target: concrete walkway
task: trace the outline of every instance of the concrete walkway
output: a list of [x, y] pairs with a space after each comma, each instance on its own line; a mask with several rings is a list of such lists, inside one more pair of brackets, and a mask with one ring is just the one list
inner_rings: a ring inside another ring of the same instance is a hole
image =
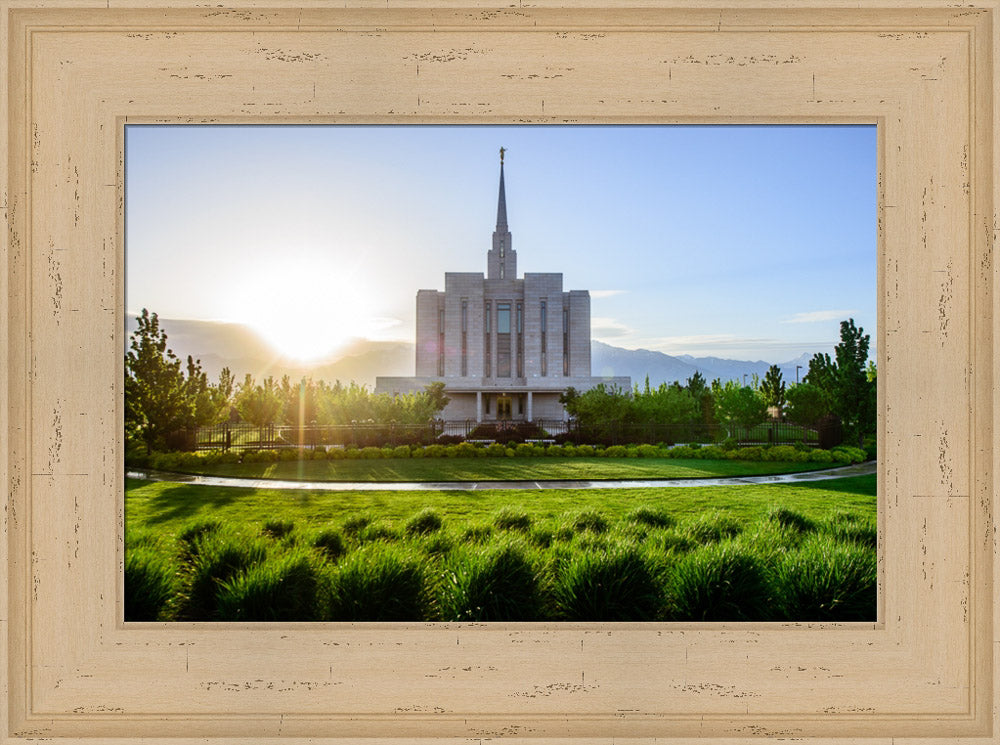
[[347, 482], [305, 481], [189, 475], [148, 470], [127, 472], [126, 477], [146, 480], [211, 486], [290, 490], [355, 491], [463, 491], [495, 489], [614, 489], [668, 487], [729, 486], [734, 485], [800, 483], [872, 474], [877, 471], [876, 461], [870, 461], [865, 463], [816, 471], [775, 475], [722, 478], [701, 478], [585, 481], [577, 480], [422, 482]]

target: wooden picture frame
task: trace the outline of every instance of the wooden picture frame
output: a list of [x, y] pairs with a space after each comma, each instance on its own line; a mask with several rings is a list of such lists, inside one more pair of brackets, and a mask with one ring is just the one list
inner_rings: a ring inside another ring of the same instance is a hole
[[[2, 742], [171, 738], [170, 742], [337, 741], [390, 738], [394, 741], [635, 742], [669, 738], [727, 743], [774, 737], [856, 742], [990, 743], [1000, 734], [996, 668], [1000, 660], [996, 536], [996, 272], [993, 248], [997, 235], [998, 3], [770, 1], [753, 10], [718, 2], [649, 2], [641, 9], [584, 0], [504, 7], [476, 0], [432, 4], [305, 1], [275, 6], [242, 0], [211, 8], [180, 0], [0, 0], [3, 208], [6, 311], [2, 328], [3, 474], [7, 488], [0, 559], [7, 567], [0, 608]], [[126, 624], [122, 623], [123, 129], [125, 122], [865, 122], [879, 125], [879, 600], [876, 624]]]

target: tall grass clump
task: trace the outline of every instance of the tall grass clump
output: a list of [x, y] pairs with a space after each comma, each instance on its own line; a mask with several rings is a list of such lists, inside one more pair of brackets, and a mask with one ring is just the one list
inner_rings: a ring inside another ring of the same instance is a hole
[[736, 621], [767, 620], [771, 614], [771, 590], [764, 564], [748, 549], [728, 543], [700, 547], [679, 559], [666, 582], [664, 614], [667, 620], [710, 621]]
[[439, 604], [442, 621], [522, 621], [539, 620], [541, 596], [537, 571], [524, 547], [514, 543], [506, 543], [496, 547], [469, 550], [453, 558], [443, 574], [439, 592]]
[[551, 590], [555, 616], [563, 620], [582, 621], [645, 621], [655, 617], [660, 603], [659, 588], [650, 562], [646, 556], [634, 549], [621, 549], [608, 552], [579, 552], [561, 566]]
[[772, 506], [768, 512], [766, 518], [768, 522], [775, 523], [783, 527], [792, 529], [800, 533], [806, 533], [815, 529], [815, 523], [799, 513], [793, 510], [784, 507]]
[[498, 530], [527, 532], [531, 528], [532, 520], [530, 515], [522, 510], [518, 510], [511, 507], [504, 507], [496, 513], [493, 520], [493, 524]]
[[322, 568], [322, 560], [308, 548], [295, 548], [251, 566], [231, 579], [222, 583], [217, 594], [217, 617], [225, 621], [298, 621], [317, 620], [319, 613], [319, 578]]
[[293, 530], [295, 526], [293, 521], [275, 520], [267, 520], [262, 527], [262, 534], [268, 537], [276, 539], [280, 539], [290, 534]]
[[847, 542], [870, 548], [875, 548], [877, 543], [877, 527], [875, 519], [861, 516], [855, 513], [843, 512], [838, 512], [829, 517], [826, 521], [819, 526], [819, 530], [839, 542]]
[[312, 538], [311, 545], [321, 553], [328, 559], [332, 561], [336, 560], [346, 553], [347, 549], [344, 539], [340, 531], [332, 528], [327, 528], [319, 532]]
[[693, 521], [688, 522], [684, 525], [685, 531], [695, 543], [702, 544], [717, 543], [725, 539], [734, 537], [742, 531], [743, 525], [735, 518], [720, 512], [705, 513]]
[[629, 512], [625, 517], [626, 521], [635, 525], [646, 526], [652, 528], [669, 528], [676, 524], [676, 520], [668, 513], [663, 509], [645, 506], [640, 506]]
[[350, 553], [330, 575], [324, 618], [336, 621], [411, 621], [424, 620], [429, 617], [429, 599], [425, 571], [426, 558], [407, 548], [381, 543], [372, 543]]
[[190, 559], [185, 566], [186, 581], [178, 617], [183, 620], [217, 620], [217, 597], [220, 586], [242, 571], [264, 560], [267, 555], [267, 546], [258, 538], [225, 531], [216, 531], [201, 535], [192, 542]]
[[590, 510], [578, 513], [571, 521], [572, 528], [578, 533], [589, 532], [597, 534], [606, 532], [609, 528], [609, 524], [606, 518], [596, 511]]
[[857, 543], [835, 543], [821, 536], [812, 536], [796, 551], [789, 554], [777, 567], [775, 583], [782, 615], [789, 620], [804, 621], [874, 621], [876, 617], [876, 584], [877, 572], [875, 552]]
[[124, 566], [124, 617], [126, 621], [150, 621], [163, 620], [162, 616], [176, 590], [177, 583], [175, 566], [171, 558], [160, 551], [155, 546], [147, 545], [129, 546], [126, 550]]
[[190, 544], [199, 537], [206, 534], [215, 532], [222, 527], [222, 523], [217, 520], [210, 520], [199, 520], [188, 523], [181, 529], [178, 535], [179, 540], [186, 544]]
[[439, 514], [432, 508], [428, 508], [423, 509], [408, 520], [405, 526], [405, 531], [407, 535], [425, 535], [440, 530], [443, 525], [443, 521]]

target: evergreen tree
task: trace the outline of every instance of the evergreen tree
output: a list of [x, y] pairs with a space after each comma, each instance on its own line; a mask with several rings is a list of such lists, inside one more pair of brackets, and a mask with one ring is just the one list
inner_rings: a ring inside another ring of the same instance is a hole
[[785, 404], [786, 392], [786, 387], [782, 378], [782, 374], [777, 365], [771, 365], [766, 374], [760, 388], [764, 401], [768, 407], [775, 407], [780, 411]]
[[125, 423], [126, 437], [142, 439], [149, 451], [165, 448], [167, 436], [188, 426], [194, 415], [194, 408], [181, 367], [181, 361], [167, 345], [167, 334], [160, 328], [157, 314], [151, 314], [144, 308], [137, 319], [138, 327], [132, 336], [125, 361]]

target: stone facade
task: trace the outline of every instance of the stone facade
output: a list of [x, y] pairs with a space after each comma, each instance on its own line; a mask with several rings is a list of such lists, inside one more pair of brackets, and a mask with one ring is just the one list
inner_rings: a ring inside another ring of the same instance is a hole
[[445, 291], [419, 289], [416, 300], [416, 378], [378, 377], [375, 393], [399, 393], [419, 391], [432, 382], [443, 381], [451, 401], [442, 413], [442, 419], [475, 421], [565, 419], [565, 411], [557, 399], [569, 386], [583, 392], [602, 382], [628, 390], [631, 384], [629, 377], [601, 378], [591, 377], [590, 298], [586, 290], [564, 291], [562, 273], [525, 273], [522, 279], [517, 277], [517, 259], [507, 221], [502, 150], [496, 230], [487, 257], [487, 273], [445, 273]]

